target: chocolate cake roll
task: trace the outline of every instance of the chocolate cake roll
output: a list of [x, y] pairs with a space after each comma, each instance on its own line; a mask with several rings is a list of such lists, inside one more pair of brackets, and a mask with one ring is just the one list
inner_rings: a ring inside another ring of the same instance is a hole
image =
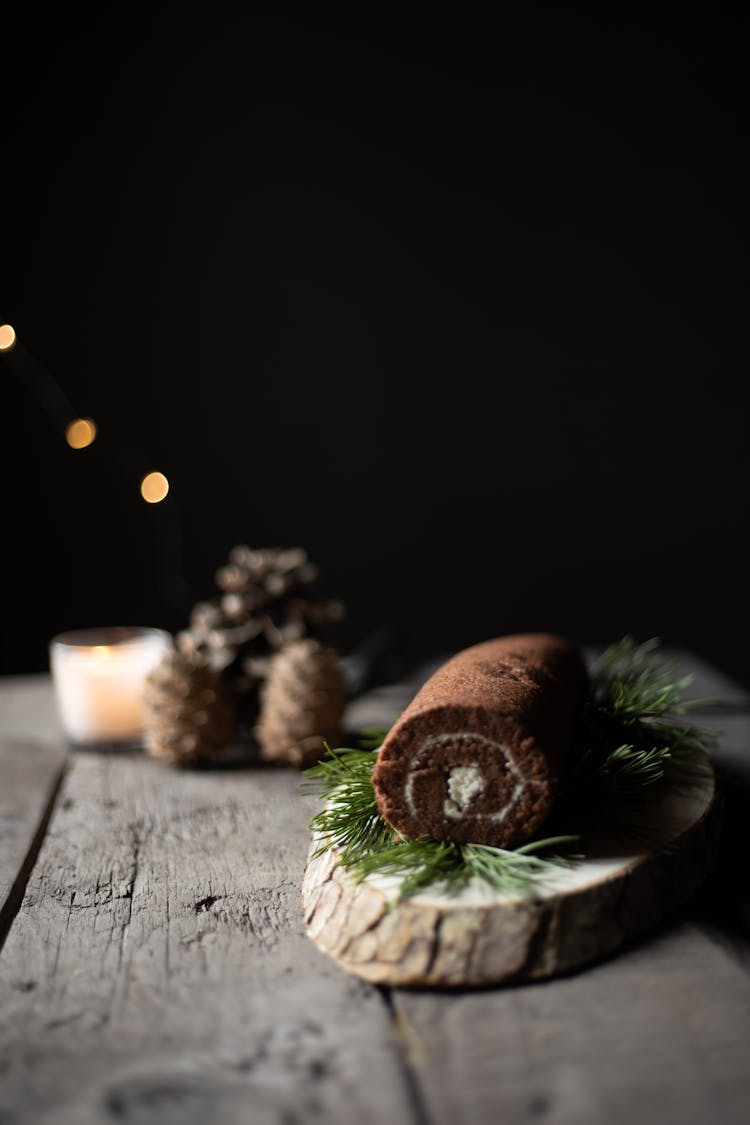
[[544, 634], [509, 635], [474, 646], [455, 655], [430, 678], [391, 729], [379, 753], [373, 776], [379, 813], [399, 832], [412, 838], [428, 835], [435, 839], [507, 847], [516, 845], [531, 837], [549, 813], [586, 686], [586, 671], [580, 652], [565, 638]]

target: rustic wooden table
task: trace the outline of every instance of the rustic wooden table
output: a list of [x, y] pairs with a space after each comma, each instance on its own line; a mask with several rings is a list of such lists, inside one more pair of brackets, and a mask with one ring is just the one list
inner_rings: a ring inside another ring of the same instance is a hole
[[[10, 678], [0, 684], [0, 935], [6, 940], [0, 958], [0, 1123], [45, 1122], [68, 1125], [108, 1122], [211, 1123], [387, 1122], [402, 1125], [547, 1122], [576, 1125], [742, 1123], [750, 1122], [750, 967], [747, 827], [750, 813], [750, 700], [746, 692], [688, 654], [679, 655], [684, 668], [695, 673], [695, 694], [717, 701], [701, 719], [720, 733], [716, 758], [726, 774], [722, 855], [717, 871], [698, 898], [669, 922], [608, 960], [563, 979], [525, 986], [454, 994], [377, 989], [346, 975], [314, 948], [303, 932], [300, 886], [307, 850], [311, 799], [300, 796], [298, 774], [271, 768], [178, 773], [142, 756], [64, 755], [48, 677]], [[390, 721], [414, 692], [414, 682], [371, 691], [351, 707], [351, 724]]]

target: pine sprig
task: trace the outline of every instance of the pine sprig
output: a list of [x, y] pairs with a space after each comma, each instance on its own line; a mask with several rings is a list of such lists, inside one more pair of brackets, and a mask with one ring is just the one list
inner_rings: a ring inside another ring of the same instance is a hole
[[579, 841], [578, 837], [560, 836], [534, 842], [512, 851], [481, 845], [461, 845], [436, 841], [429, 838], [411, 839], [397, 834], [378, 813], [371, 775], [378, 755], [372, 751], [328, 748], [329, 757], [305, 772], [307, 779], [325, 801], [324, 807], [312, 818], [311, 827], [321, 840], [316, 856], [332, 845], [339, 851], [340, 861], [359, 880], [375, 873], [400, 875], [403, 880], [399, 892], [399, 900], [408, 897], [427, 885], [441, 884], [453, 894], [474, 876], [503, 892], [528, 890], [533, 882], [570, 862], [561, 856], [539, 857], [535, 852]]
[[[569, 765], [557, 804], [566, 825], [592, 805], [614, 814], [635, 800], [643, 800], [653, 788], [666, 781], [681, 783], [705, 776], [709, 736], [685, 720], [691, 704], [682, 697], [692, 677], [675, 675], [673, 667], [658, 658], [658, 639], [639, 644], [628, 636], [606, 649], [592, 671], [590, 688], [572, 748]], [[501, 849], [479, 844], [458, 844], [426, 838], [413, 839], [397, 834], [378, 813], [371, 777], [378, 750], [386, 731], [371, 727], [360, 734], [359, 745], [368, 748], [328, 750], [328, 757], [305, 772], [310, 785], [325, 802], [310, 824], [321, 841], [317, 854], [334, 845], [339, 852], [340, 861], [358, 881], [376, 873], [400, 877], [399, 901], [431, 885], [455, 895], [474, 878], [501, 893], [526, 893], [580, 857], [569, 850], [581, 840], [580, 835], [567, 833], [533, 841], [515, 849]]]
[[588, 800], [596, 795], [611, 802], [626, 802], [641, 799], [648, 788], [664, 780], [668, 772], [675, 781], [685, 782], [705, 776], [710, 736], [685, 718], [693, 703], [684, 700], [684, 693], [692, 681], [692, 676], [677, 676], [672, 663], [663, 661], [658, 655], [659, 641], [655, 639], [639, 644], [629, 635], [605, 650], [592, 671], [590, 690], [575, 739], [562, 795]]
[[581, 839], [575, 836], [559, 836], [537, 841], [516, 850], [506, 850], [478, 844], [460, 844], [433, 840], [428, 837], [417, 839], [400, 838], [389, 847], [363, 857], [351, 867], [355, 878], [360, 880], [372, 874], [395, 875], [402, 879], [396, 901], [404, 900], [431, 884], [449, 894], [456, 894], [473, 879], [486, 883], [499, 893], [514, 894], [527, 892], [561, 868], [572, 866], [575, 857], [552, 854], [541, 858], [536, 852], [559, 846], [567, 847]]
[[305, 772], [313, 787], [325, 801], [325, 807], [312, 818], [311, 827], [323, 840], [319, 853], [331, 844], [339, 850], [342, 864], [347, 868], [352, 867], [366, 857], [387, 849], [393, 841], [393, 830], [378, 812], [371, 777], [376, 758], [376, 752], [353, 749], [332, 750], [327, 746], [329, 756]]
[[608, 647], [600, 658], [592, 673], [592, 696], [595, 705], [626, 722], [684, 714], [688, 705], [683, 702], [683, 693], [692, 681], [691, 675], [675, 678], [673, 665], [658, 658], [659, 641], [655, 638], [639, 644], [630, 636], [625, 636], [618, 642]]

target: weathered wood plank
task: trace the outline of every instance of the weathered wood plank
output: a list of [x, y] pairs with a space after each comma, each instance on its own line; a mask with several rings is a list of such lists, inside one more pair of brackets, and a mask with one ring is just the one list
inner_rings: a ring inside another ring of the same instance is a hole
[[[274, 771], [180, 775], [139, 759], [107, 760], [77, 757], [28, 889], [29, 893], [0, 958], [0, 1120], [78, 1125], [105, 1121], [168, 1122], [423, 1121], [482, 1121], [619, 1122], [745, 1122], [750, 1108], [747, 1086], [748, 993], [743, 938], [704, 895], [695, 909], [611, 960], [564, 980], [506, 990], [448, 995], [396, 993], [391, 997], [397, 1034], [414, 1070], [404, 1075], [376, 992], [328, 964], [303, 935], [298, 889], [305, 860], [309, 807], [297, 797], [295, 776]], [[697, 693], [724, 700], [706, 721], [724, 732], [718, 758], [740, 778], [736, 806], [747, 813], [747, 693], [692, 659]], [[15, 698], [7, 724], [0, 710], [0, 732], [53, 738], [57, 727], [47, 679], [40, 679]], [[413, 695], [421, 677], [411, 683], [374, 693], [356, 704], [351, 722], [389, 722]]]
[[382, 985], [462, 987], [537, 980], [561, 974], [600, 959], [663, 919], [694, 895], [711, 868], [716, 854], [717, 823], [714, 780], [709, 768], [692, 789], [663, 791], [657, 804], [633, 813], [632, 828], [650, 842], [647, 849], [609, 829], [587, 839], [587, 857], [525, 894], [503, 895], [477, 880], [450, 896], [430, 887], [404, 902], [395, 901], [403, 879], [373, 875], [359, 882], [341, 867], [335, 847], [320, 853], [321, 838], [314, 841], [302, 888], [308, 934], [317, 946], [350, 973]]
[[87, 756], [73, 760], [22, 906], [0, 960], [0, 1058], [3, 1068], [0, 1119], [75, 1125], [109, 1121], [176, 1122], [371, 1122], [416, 1120], [408, 1082], [390, 1032], [389, 1015], [378, 991], [341, 973], [313, 948], [303, 933], [299, 888], [308, 844], [309, 803], [299, 796], [299, 776], [282, 770], [181, 774], [146, 759]]
[[22, 898], [29, 871], [38, 850], [46, 819], [65, 761], [61, 731], [53, 703], [49, 676], [0, 677], [0, 947]]
[[622, 955], [568, 978], [521, 988], [456, 996], [447, 1004], [443, 995], [396, 993], [395, 1006], [423, 1094], [435, 1122], [489, 1125], [505, 1120], [518, 1124], [543, 1121], [563, 1125], [632, 1125], [632, 1121], [647, 1125], [745, 1125], [750, 1111], [750, 1073], [747, 1038], [750, 1021], [750, 980], [722, 950], [685, 921], [666, 928]]
[[0, 737], [0, 948], [22, 899], [27, 879], [39, 848], [50, 809], [64, 767], [65, 755], [59, 747], [27, 740]]
[[0, 736], [38, 741], [54, 745], [63, 745], [63, 732], [54, 703], [49, 674], [12, 677], [0, 677]]
[[746, 835], [750, 773], [750, 713], [744, 710], [747, 693], [689, 654], [677, 654], [681, 670], [694, 673], [694, 694], [720, 703], [699, 717], [719, 734], [715, 759], [734, 779], [726, 800], [723, 852], [705, 894], [671, 921], [614, 958], [565, 979], [520, 988], [459, 995], [451, 1005], [440, 994], [396, 992], [392, 1001], [404, 1040], [409, 1046], [418, 1087], [436, 1123], [479, 1125], [505, 1119], [517, 1125], [543, 1120], [560, 1125], [598, 1125], [602, 1121], [667, 1125], [738, 1125], [750, 1119], [750, 986], [746, 894], [746, 847], [739, 858], [736, 850]]

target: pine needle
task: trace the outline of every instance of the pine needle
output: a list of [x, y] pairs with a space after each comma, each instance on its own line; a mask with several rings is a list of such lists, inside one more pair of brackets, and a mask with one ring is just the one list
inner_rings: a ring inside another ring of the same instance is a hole
[[558, 856], [542, 859], [533, 853], [551, 847], [578, 842], [579, 837], [563, 836], [537, 841], [513, 852], [481, 845], [459, 845], [432, 840], [428, 837], [414, 840], [397, 834], [378, 813], [371, 777], [377, 754], [353, 749], [328, 750], [329, 757], [305, 772], [307, 779], [325, 800], [325, 807], [312, 818], [311, 827], [321, 840], [316, 856], [333, 846], [338, 850], [341, 864], [360, 880], [373, 873], [400, 875], [403, 879], [399, 894], [400, 900], [431, 884], [442, 884], [453, 893], [475, 877], [502, 891], [528, 890], [535, 881], [570, 861]]
[[605, 650], [592, 671], [590, 691], [574, 742], [563, 790], [563, 796], [575, 795], [584, 800], [594, 800], [596, 795], [608, 801], [623, 802], [641, 799], [646, 789], [664, 780], [667, 774], [677, 783], [693, 781], [706, 776], [706, 754], [711, 740], [708, 734], [685, 720], [691, 704], [684, 700], [684, 693], [692, 681], [692, 676], [676, 676], [672, 664], [658, 657], [659, 641], [655, 639], [639, 644], [629, 635]]
[[[542, 858], [529, 849], [505, 850], [477, 844], [459, 844], [433, 840], [428, 837], [417, 839], [399, 838], [386, 847], [364, 856], [350, 866], [358, 881], [374, 873], [400, 876], [402, 880], [397, 899], [402, 900], [430, 885], [437, 885], [438, 889], [451, 894], [458, 892], [474, 877], [502, 893], [526, 893], [542, 880], [554, 874], [557, 868], [570, 866], [573, 860], [556, 854]], [[535, 841], [534, 852], [579, 841], [579, 837], [567, 836]]]
[[[706, 773], [707, 734], [684, 719], [691, 704], [682, 698], [691, 678], [675, 676], [672, 666], [658, 659], [659, 640], [654, 639], [638, 645], [629, 635], [607, 649], [592, 671], [590, 689], [576, 733], [566, 776], [556, 804], [571, 825], [590, 807], [606, 808], [612, 816], [635, 800], [644, 800], [659, 785], [689, 782]], [[583, 857], [570, 851], [582, 841], [579, 834], [567, 833], [533, 841], [515, 849], [501, 849], [479, 844], [456, 844], [424, 837], [415, 840], [398, 834], [378, 813], [372, 779], [378, 749], [387, 731], [375, 727], [360, 732], [359, 748], [327, 749], [329, 756], [305, 773], [309, 785], [325, 802], [310, 824], [321, 841], [317, 854], [334, 845], [342, 863], [358, 881], [376, 873], [400, 877], [399, 901], [431, 885], [454, 895], [475, 878], [503, 894], [529, 893], [560, 869]]]
[[376, 752], [351, 749], [342, 749], [334, 751], [327, 747], [330, 756], [306, 771], [306, 776], [325, 801], [325, 807], [313, 817], [310, 827], [324, 839], [318, 854], [331, 844], [339, 850], [342, 864], [349, 869], [363, 858], [387, 848], [393, 841], [393, 830], [378, 813], [371, 777], [376, 758]]

